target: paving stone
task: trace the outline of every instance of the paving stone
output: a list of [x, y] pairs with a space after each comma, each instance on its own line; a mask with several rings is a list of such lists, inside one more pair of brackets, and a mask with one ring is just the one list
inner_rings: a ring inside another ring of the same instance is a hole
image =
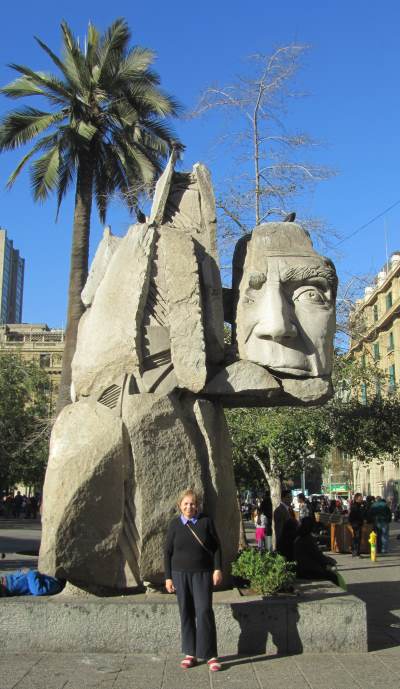
[[347, 655], [336, 655], [335, 657], [342, 667], [343, 667], [352, 675], [355, 687], [359, 686], [363, 689], [390, 689], [394, 688], [398, 689], [399, 684], [398, 680], [394, 681], [393, 674], [381, 664], [372, 656], [364, 655], [356, 655], [351, 654]]
[[261, 657], [252, 659], [255, 673], [261, 687], [268, 689], [298, 689], [302, 682], [299, 683], [297, 668], [292, 657], [283, 657], [263, 659]]
[[222, 689], [226, 687], [230, 689], [260, 689], [260, 685], [251, 663], [242, 659], [238, 659], [237, 661], [225, 662], [223, 664], [223, 672], [210, 674], [211, 685], [213, 689]]
[[204, 662], [189, 670], [182, 670], [179, 665], [180, 661], [182, 660], [182, 656], [176, 657], [167, 659], [165, 666], [165, 671], [162, 684], [162, 689], [187, 689], [188, 685], [197, 689], [210, 689], [209, 672], [208, 668]]
[[294, 658], [294, 662], [298, 669], [297, 676], [305, 676], [311, 687], [321, 687], [321, 677], [327, 678], [329, 683], [329, 689], [355, 689], [355, 684], [352, 675], [344, 668], [340, 664], [334, 656], [329, 654], [325, 655], [321, 654], [316, 655], [310, 654], [302, 656], [299, 655]]
[[0, 689], [11, 689], [27, 675], [31, 672], [32, 668], [40, 661], [41, 656], [37, 655], [33, 656], [28, 654], [7, 654], [0, 656]]

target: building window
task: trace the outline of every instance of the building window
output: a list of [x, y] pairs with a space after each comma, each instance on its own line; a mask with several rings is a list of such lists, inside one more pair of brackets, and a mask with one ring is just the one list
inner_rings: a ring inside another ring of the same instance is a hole
[[373, 309], [373, 318], [374, 322], [378, 321], [379, 316], [378, 305], [379, 304], [374, 304]]
[[380, 380], [376, 380], [375, 385], [375, 394], [376, 398], [380, 399], [381, 397], [381, 384]]
[[394, 334], [392, 330], [388, 335], [388, 343], [387, 348], [388, 352], [393, 352], [394, 350]]
[[386, 308], [387, 310], [391, 308], [392, 306], [392, 292], [389, 292], [386, 296]]
[[41, 369], [42, 368], [49, 368], [50, 366], [50, 354], [43, 353], [39, 355], [41, 356], [40, 357], [39, 361]]
[[362, 383], [361, 386], [361, 403], [365, 405], [367, 404], [367, 387], [366, 383]]
[[375, 361], [379, 360], [380, 359], [379, 342], [375, 342], [373, 346], [373, 356]]
[[393, 363], [390, 367], [389, 365], [389, 388], [390, 390], [394, 390], [396, 386], [395, 371], [395, 366]]

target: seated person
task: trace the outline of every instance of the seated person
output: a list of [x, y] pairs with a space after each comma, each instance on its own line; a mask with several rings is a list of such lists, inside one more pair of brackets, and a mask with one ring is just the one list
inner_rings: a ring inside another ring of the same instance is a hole
[[37, 570], [28, 570], [26, 571], [21, 570], [4, 576], [0, 576], [0, 596], [4, 597], [22, 595], [42, 596], [47, 595], [52, 595], [61, 592], [65, 585], [65, 581], [41, 573]]
[[323, 554], [319, 549], [312, 534], [313, 520], [307, 516], [303, 520], [297, 531], [297, 535], [294, 541], [293, 550], [294, 559], [297, 563], [297, 575], [299, 578], [312, 579], [327, 579], [338, 585], [338, 579], [335, 570], [336, 561], [332, 558]]

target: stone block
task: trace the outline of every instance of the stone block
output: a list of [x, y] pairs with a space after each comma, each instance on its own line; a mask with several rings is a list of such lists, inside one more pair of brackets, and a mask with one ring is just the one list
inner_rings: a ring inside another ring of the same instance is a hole
[[77, 397], [101, 392], [127, 374], [140, 372], [142, 353], [142, 318], [147, 296], [151, 262], [155, 239], [155, 230], [145, 225], [137, 225], [131, 227], [125, 237], [121, 239], [109, 263], [108, 268], [95, 293], [92, 304], [81, 319], [78, 331], [77, 347], [72, 364], [72, 377]]
[[49, 459], [43, 493], [42, 538], [39, 560], [39, 570], [72, 581], [111, 587], [116, 585], [121, 564], [118, 543], [122, 529], [124, 508], [124, 482], [126, 455], [129, 451], [124, 442], [121, 421], [108, 409], [97, 403], [81, 401], [65, 408], [57, 419], [52, 432]]
[[[33, 651], [56, 652], [152, 653], [156, 648], [158, 653], [178, 654], [180, 650], [180, 623], [176, 597], [158, 594], [117, 597], [107, 599], [94, 597], [80, 602], [60, 594], [50, 599], [25, 597], [0, 599], [0, 634], [3, 652], [24, 653], [29, 646]], [[363, 601], [342, 591], [327, 582], [319, 582], [315, 588], [308, 582], [303, 593], [300, 585], [300, 597], [279, 597], [241, 596], [235, 590], [214, 593], [214, 606], [220, 655], [249, 654], [286, 655], [294, 653], [329, 653], [346, 654], [363, 653], [367, 651], [366, 607]]]
[[172, 228], [162, 228], [160, 240], [165, 259], [169, 310], [171, 357], [179, 387], [186, 388], [192, 392], [198, 392], [204, 387], [207, 377], [205, 335], [203, 325], [199, 270], [192, 238], [188, 235]]

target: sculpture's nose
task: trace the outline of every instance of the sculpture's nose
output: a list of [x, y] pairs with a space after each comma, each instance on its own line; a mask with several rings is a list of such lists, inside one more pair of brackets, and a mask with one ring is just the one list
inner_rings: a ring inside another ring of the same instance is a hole
[[270, 339], [279, 341], [288, 338], [293, 338], [298, 335], [298, 331], [293, 319], [293, 312], [287, 300], [279, 282], [267, 282], [264, 294], [259, 304], [259, 320], [254, 329], [254, 333], [258, 338]]

